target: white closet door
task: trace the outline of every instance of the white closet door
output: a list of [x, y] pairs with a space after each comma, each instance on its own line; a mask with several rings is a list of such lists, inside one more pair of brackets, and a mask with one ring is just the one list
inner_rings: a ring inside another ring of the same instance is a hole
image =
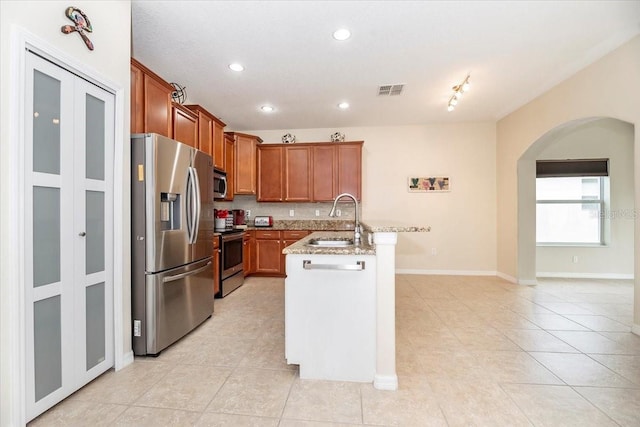
[[113, 274], [112, 270], [113, 188], [114, 96], [69, 72], [29, 52], [27, 56], [26, 85], [24, 202], [25, 206], [25, 323], [27, 419], [31, 419], [57, 403], [113, 365]]

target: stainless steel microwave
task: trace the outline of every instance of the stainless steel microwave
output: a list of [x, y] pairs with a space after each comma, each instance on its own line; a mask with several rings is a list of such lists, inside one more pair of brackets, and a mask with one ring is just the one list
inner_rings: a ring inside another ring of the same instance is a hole
[[217, 199], [222, 199], [226, 197], [227, 193], [227, 180], [226, 173], [218, 170], [214, 170], [214, 197]]

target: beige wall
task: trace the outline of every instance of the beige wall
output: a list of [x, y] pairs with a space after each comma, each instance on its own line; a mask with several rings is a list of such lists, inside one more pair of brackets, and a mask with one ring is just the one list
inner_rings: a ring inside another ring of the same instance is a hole
[[[517, 174], [518, 160], [531, 144], [548, 132], [568, 122], [593, 117], [609, 117], [619, 119], [635, 125], [634, 142], [635, 182], [640, 182], [640, 105], [636, 94], [640, 93], [640, 36], [630, 41], [498, 122], [497, 127], [497, 196], [498, 204], [497, 257], [498, 271], [505, 276], [520, 278], [519, 258], [535, 256], [535, 245], [529, 253], [518, 245], [518, 188]], [[635, 219], [635, 272], [640, 271], [639, 251], [640, 237], [640, 218]], [[635, 303], [635, 323], [640, 325], [640, 286], [636, 282]], [[637, 213], [640, 198], [640, 186], [635, 187], [635, 205]]]
[[[560, 159], [609, 158], [610, 168], [609, 186], [610, 203], [606, 206], [604, 214], [605, 246], [597, 247], [538, 246], [536, 250], [536, 269], [538, 277], [633, 277], [634, 237], [633, 211], [634, 207], [633, 146], [634, 128], [630, 124], [612, 119], [602, 119], [583, 124], [564, 135], [551, 139], [536, 158], [541, 160]], [[578, 263], [572, 263], [572, 256], [578, 256]], [[531, 198], [536, 198], [532, 193]]]
[[[364, 140], [362, 214], [363, 220], [394, 219], [406, 223], [432, 226], [431, 233], [401, 233], [398, 240], [396, 266], [400, 272], [414, 272], [496, 274], [495, 124], [491, 123], [458, 123], [392, 127], [362, 127], [331, 129], [288, 129], [273, 131], [245, 131], [259, 136], [267, 143], [280, 143], [282, 135], [288, 132], [294, 134], [299, 142], [312, 142], [329, 141], [330, 134], [337, 131], [343, 132], [348, 140]], [[435, 194], [409, 193], [407, 189], [408, 175], [420, 176], [444, 174], [451, 176], [451, 192]], [[314, 203], [309, 206], [298, 206], [302, 213], [315, 211]], [[319, 204], [323, 214], [327, 214], [326, 204]], [[432, 256], [432, 247], [437, 252]], [[240, 207], [238, 202], [233, 207]]]
[[[60, 52], [72, 62], [87, 67], [122, 90], [117, 147], [121, 150], [115, 156], [121, 163], [128, 164], [129, 116], [129, 94], [131, 19], [130, 1], [77, 1], [72, 3], [65, 1], [4, 1], [0, 2], [0, 48], [1, 53], [0, 84], [1, 103], [0, 116], [0, 182], [2, 195], [12, 201], [18, 201], [17, 164], [19, 142], [15, 137], [15, 119], [18, 115], [16, 98], [12, 98], [14, 89], [19, 87], [11, 74], [18, 55], [12, 47], [12, 39], [18, 32], [15, 28], [21, 28], [39, 40], [39, 44]], [[16, 392], [22, 387], [15, 382], [19, 375], [19, 364], [15, 359], [14, 345], [18, 328], [15, 319], [20, 258], [17, 242], [19, 238], [16, 203], [0, 202], [0, 224], [2, 238], [0, 244], [0, 297], [1, 311], [0, 366], [1, 388], [0, 425], [17, 425], [21, 416], [19, 400], [23, 397]], [[128, 177], [122, 186], [115, 191], [121, 195], [120, 205], [123, 211], [115, 215], [124, 219], [124, 225], [120, 220], [122, 237], [126, 243], [123, 247], [115, 248], [116, 253], [122, 257], [115, 262], [121, 264], [124, 271], [121, 277], [115, 277], [114, 285], [121, 288], [125, 313], [117, 321], [126, 332], [121, 347], [125, 353], [130, 350], [129, 266], [129, 237], [128, 220], [130, 216], [128, 207], [129, 191]], [[95, 47], [95, 51], [89, 51], [78, 34], [65, 35], [60, 30], [61, 26], [72, 23], [64, 14], [66, 8], [72, 5], [78, 7], [88, 15], [94, 30], [89, 36]], [[128, 168], [119, 163], [116, 168], [128, 176]]]

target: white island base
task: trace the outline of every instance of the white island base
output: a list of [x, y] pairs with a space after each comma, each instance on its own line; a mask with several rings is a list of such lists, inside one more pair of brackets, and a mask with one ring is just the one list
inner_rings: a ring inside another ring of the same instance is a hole
[[286, 254], [285, 303], [285, 354], [288, 364], [299, 364], [300, 378], [363, 382], [373, 382], [376, 374], [376, 255], [367, 255]]

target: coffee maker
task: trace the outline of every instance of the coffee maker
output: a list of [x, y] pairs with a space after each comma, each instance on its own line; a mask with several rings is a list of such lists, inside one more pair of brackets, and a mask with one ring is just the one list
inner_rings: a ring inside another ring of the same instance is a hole
[[242, 226], [246, 224], [245, 213], [246, 212], [242, 209], [234, 209], [233, 212], [233, 222], [234, 226], [238, 226], [238, 225]]

